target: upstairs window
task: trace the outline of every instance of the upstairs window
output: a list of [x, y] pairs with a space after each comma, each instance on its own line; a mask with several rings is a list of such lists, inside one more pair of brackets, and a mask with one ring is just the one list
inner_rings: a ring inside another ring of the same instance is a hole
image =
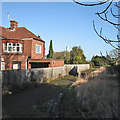
[[23, 50], [22, 49], [23, 47], [21, 43], [3, 43], [3, 52], [12, 53], [22, 53]]
[[36, 43], [36, 53], [41, 54], [41, 45], [37, 45]]

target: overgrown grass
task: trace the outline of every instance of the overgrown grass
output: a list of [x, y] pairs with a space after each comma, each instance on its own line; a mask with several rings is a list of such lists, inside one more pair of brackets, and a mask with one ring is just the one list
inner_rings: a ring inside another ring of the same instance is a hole
[[87, 70], [81, 71], [81, 73], [89, 73], [96, 70], [98, 68], [93, 67]]
[[[111, 76], [110, 70], [107, 75], [106, 73], [104, 76], [100, 76], [94, 79], [87, 82], [88, 83], [81, 84], [74, 89], [75, 88], [69, 89], [70, 90], [65, 93], [62, 103], [62, 104], [60, 108], [61, 109], [60, 113], [60, 117], [71, 118], [119, 118], [118, 109], [118, 85], [117, 76]], [[115, 70], [114, 71], [116, 74]]]
[[[71, 89], [70, 85], [76, 80], [76, 77], [70, 76], [60, 79], [60, 78], [50, 82], [49, 84], [54, 85], [54, 95], [51, 91], [51, 98], [57, 97], [56, 96], [57, 94], [62, 91], [63, 93], [63, 98], [60, 106], [59, 107], [59, 116], [57, 117], [64, 118], [119, 118], [118, 115], [118, 84], [117, 77], [115, 76], [111, 76], [107, 74], [108, 75], [100, 76], [92, 80], [90, 80], [86, 83], [78, 85], [76, 86], [78, 87], [72, 87]], [[50, 97], [48, 97], [47, 95], [46, 99], [47, 97], [46, 103]], [[41, 101], [42, 103], [44, 102], [42, 101]], [[41, 113], [43, 114], [42, 111]]]
[[[63, 118], [118, 118], [118, 85], [117, 76], [113, 76], [111, 75], [116, 74], [115, 68], [113, 68], [107, 70], [110, 72], [105, 72], [108, 74], [101, 74], [103, 75], [90, 80], [89, 79], [87, 83], [80, 84], [75, 87], [70, 87], [72, 83], [76, 81], [76, 77], [72, 76], [67, 76], [63, 78], [59, 78], [55, 80], [48, 82], [50, 83], [45, 83], [38, 86], [39, 93], [37, 90], [36, 92], [38, 92], [39, 98], [34, 106], [32, 116], [34, 118], [46, 118], [51, 117], [48, 112], [49, 105], [47, 104], [49, 103], [53, 100], [55, 100], [61, 91], [63, 93], [63, 97], [61, 103], [61, 104], [59, 107], [59, 113], [58, 117]], [[32, 93], [33, 95], [34, 93], [34, 92]], [[27, 113], [29, 111], [28, 109]], [[112, 73], [111, 70], [112, 69]], [[45, 81], [46, 82], [46, 78]]]
[[76, 116], [86, 118], [119, 118], [118, 115], [118, 84], [117, 77], [109, 77], [106, 75], [107, 76], [102, 76], [97, 78], [93, 80], [88, 82], [89, 83], [79, 85], [76, 89], [77, 93], [77, 99], [78, 97], [77, 104], [78, 106], [75, 108], [78, 109], [78, 114], [77, 112]]

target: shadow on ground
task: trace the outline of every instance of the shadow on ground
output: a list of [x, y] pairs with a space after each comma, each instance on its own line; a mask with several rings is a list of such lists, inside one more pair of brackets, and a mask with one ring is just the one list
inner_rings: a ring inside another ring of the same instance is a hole
[[[19, 91], [19, 92], [14, 94], [3, 96], [2, 101], [3, 118], [45, 118], [62, 117], [64, 116], [62, 112], [63, 107], [60, 107], [60, 104], [55, 108], [53, 112], [53, 106], [54, 108], [58, 98], [61, 92], [63, 94], [62, 103], [63, 104], [65, 103], [66, 106], [69, 106], [67, 105], [71, 100], [71, 99], [75, 98], [74, 90], [70, 89], [69, 88], [69, 87], [76, 79], [72, 77], [73, 78], [67, 78], [59, 80], [53, 81], [52, 83], [48, 84], [42, 84], [34, 88], [26, 90]], [[64, 103], [63, 101], [64, 98]], [[71, 116], [71, 113], [70, 114]]]

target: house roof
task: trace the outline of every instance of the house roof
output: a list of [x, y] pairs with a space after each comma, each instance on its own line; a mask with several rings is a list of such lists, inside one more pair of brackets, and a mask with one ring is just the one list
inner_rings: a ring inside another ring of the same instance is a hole
[[64, 52], [54, 52], [54, 59], [64, 59]]
[[38, 37], [30, 31], [24, 27], [18, 27], [14, 30], [12, 30], [9, 28], [5, 28], [1, 26], [0, 27], [0, 37], [10, 39], [20, 39], [31, 38], [35, 38], [33, 39], [39, 40], [43, 42], [45, 42], [40, 38]]

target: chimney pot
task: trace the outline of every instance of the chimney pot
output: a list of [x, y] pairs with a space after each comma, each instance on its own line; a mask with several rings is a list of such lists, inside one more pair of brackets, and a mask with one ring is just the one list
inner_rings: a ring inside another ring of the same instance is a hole
[[11, 30], [16, 29], [18, 26], [18, 22], [16, 22], [12, 17], [12, 20], [10, 22], [10, 26]]

